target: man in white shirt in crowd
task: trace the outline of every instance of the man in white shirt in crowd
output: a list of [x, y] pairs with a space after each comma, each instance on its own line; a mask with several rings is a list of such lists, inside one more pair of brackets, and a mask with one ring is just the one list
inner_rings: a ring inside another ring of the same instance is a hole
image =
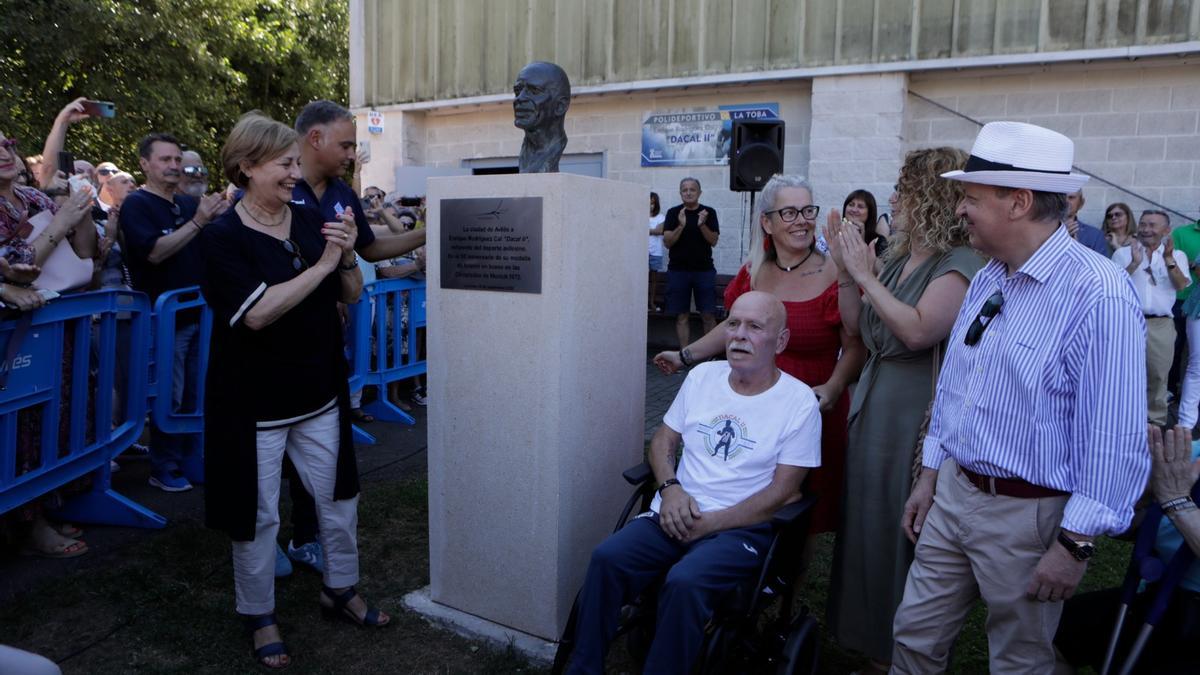
[[[595, 548], [579, 598], [576, 643], [569, 672], [602, 674], [605, 650], [616, 632], [621, 606], [666, 573], [657, 602], [658, 626], [643, 671], [649, 673], [688, 673], [698, 654], [716, 599], [760, 568], [771, 538], [770, 518], [777, 509], [800, 497], [799, 489], [809, 468], [820, 466], [821, 419], [812, 389], [775, 367], [775, 358], [788, 344], [785, 306], [771, 294], [750, 291], [733, 303], [726, 326], [726, 361], [701, 363], [691, 371], [652, 440], [648, 458], [659, 490], [649, 509]], [[676, 467], [677, 448], [683, 442], [683, 456]]]
[[1129, 246], [1118, 249], [1112, 256], [1113, 261], [1126, 270], [1132, 280], [1146, 319], [1146, 359], [1148, 418], [1150, 422], [1161, 426], [1167, 424], [1167, 380], [1172, 365], [1176, 332], [1172, 316], [1177, 291], [1187, 287], [1191, 282], [1186, 254], [1176, 250], [1170, 233], [1169, 218], [1165, 212], [1154, 210], [1143, 211], [1139, 221], [1135, 241]]

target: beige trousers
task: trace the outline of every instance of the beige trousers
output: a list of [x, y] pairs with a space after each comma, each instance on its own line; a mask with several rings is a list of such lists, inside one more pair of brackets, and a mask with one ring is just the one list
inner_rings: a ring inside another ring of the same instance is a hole
[[359, 578], [357, 539], [357, 498], [336, 501], [332, 499], [336, 477], [340, 432], [338, 407], [320, 415], [287, 427], [257, 431], [258, 486], [256, 535], [252, 541], [232, 543], [236, 609], [240, 615], [259, 615], [274, 611], [274, 569], [279, 523], [278, 505], [283, 454], [288, 453], [306, 490], [315, 500], [319, 526], [318, 537], [323, 549], [325, 568], [323, 583], [332, 589], [355, 585]]
[[1052, 673], [1055, 666], [1053, 640], [1062, 609], [1062, 602], [1044, 603], [1026, 598], [1026, 588], [1040, 559], [1056, 539], [1067, 496], [1030, 499], [994, 496], [979, 490], [960, 473], [952, 459], [943, 463], [938, 478], [934, 502], [919, 538], [906, 583], [903, 599], [894, 619], [893, 673], [924, 675], [945, 672], [950, 648], [976, 598], [982, 597], [988, 608], [986, 624], [991, 673]]
[[1173, 360], [1176, 332], [1172, 317], [1153, 317], [1147, 316], [1145, 320], [1147, 329], [1146, 340], [1146, 359], [1148, 418], [1151, 423], [1164, 426], [1168, 420], [1167, 387], [1168, 376]]

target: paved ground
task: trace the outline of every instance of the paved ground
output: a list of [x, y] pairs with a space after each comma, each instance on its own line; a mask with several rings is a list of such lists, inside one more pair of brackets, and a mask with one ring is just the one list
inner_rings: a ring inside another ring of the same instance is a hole
[[[0, 603], [4, 603], [40, 581], [57, 578], [73, 571], [105, 566], [133, 543], [154, 535], [156, 531], [113, 527], [86, 527], [84, 539], [90, 547], [89, 554], [72, 560], [49, 560], [15, 557], [0, 558]], [[363, 427], [379, 439], [377, 445], [356, 447], [360, 472], [363, 481], [389, 480], [426, 472], [426, 418], [424, 409], [418, 407], [414, 412], [416, 423], [413, 427], [376, 422]], [[166, 517], [170, 523], [200, 523], [203, 519], [203, 489], [169, 495], [147, 485], [149, 465], [143, 461], [124, 463], [122, 470], [113, 476], [113, 486], [118, 492]], [[648, 363], [653, 351], [647, 357], [645, 437], [648, 441], [683, 381], [683, 375], [665, 376]]]

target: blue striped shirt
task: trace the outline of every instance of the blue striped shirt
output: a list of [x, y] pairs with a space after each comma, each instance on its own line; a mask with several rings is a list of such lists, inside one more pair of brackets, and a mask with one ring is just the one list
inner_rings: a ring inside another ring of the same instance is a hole
[[[961, 466], [984, 475], [1013, 478], [1070, 493], [1061, 525], [1064, 529], [1086, 535], [1123, 532], [1131, 521], [1134, 503], [1146, 485], [1150, 464], [1146, 435], [1145, 321], [1131, 282], [1118, 266], [1073, 241], [1062, 226], [1011, 276], [1003, 262], [992, 260], [973, 278], [949, 339], [923, 455], [924, 466], [937, 469], [949, 455]], [[964, 344], [965, 334], [987, 299], [1000, 289], [1005, 303], [974, 346]]]

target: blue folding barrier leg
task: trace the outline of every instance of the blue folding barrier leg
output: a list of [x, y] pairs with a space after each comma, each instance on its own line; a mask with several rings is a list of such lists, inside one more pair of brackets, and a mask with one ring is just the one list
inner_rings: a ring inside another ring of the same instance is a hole
[[69, 499], [65, 505], [55, 513], [56, 517], [68, 522], [159, 529], [164, 528], [167, 522], [166, 518], [127, 498], [113, 490], [110, 485], [110, 469], [106, 466], [93, 474], [94, 485], [91, 491]]
[[411, 416], [384, 398], [380, 398], [364, 406], [364, 410], [373, 415], [377, 420], [381, 420], [387, 422], [397, 422], [409, 425], [415, 425], [415, 419]]
[[373, 445], [377, 443], [377, 439], [372, 435], [366, 432], [356, 425], [352, 425], [353, 442], [356, 444], [365, 445]]

